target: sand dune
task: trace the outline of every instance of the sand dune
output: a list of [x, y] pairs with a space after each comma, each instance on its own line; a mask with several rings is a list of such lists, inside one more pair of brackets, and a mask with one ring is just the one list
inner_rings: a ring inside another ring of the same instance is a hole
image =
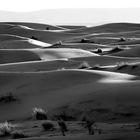
[[7, 40], [9, 41], [4, 41], [0, 43], [0, 49], [26, 49], [37, 48], [41, 48], [45, 47], [46, 48], [51, 46], [51, 44], [43, 42], [36, 40], [31, 39], [28, 39], [24, 40], [9, 40], [11, 41]]
[[116, 43], [118, 45], [135, 45], [139, 44], [140, 46], [140, 40], [138, 39], [134, 39], [130, 40], [122, 42]]
[[96, 69], [105, 71], [109, 71], [116, 72], [125, 73], [133, 75], [140, 76], [140, 62], [136, 63], [121, 63], [117, 65], [103, 66], [99, 66], [91, 68], [92, 69]]
[[111, 56], [92, 56], [94, 57], [90, 56], [92, 57], [84, 57], [76, 58], [72, 58], [70, 59], [75, 61], [79, 61], [83, 62], [84, 61], [89, 62], [87, 63], [91, 66], [100, 65], [104, 65], [102, 66], [107, 65], [113, 65], [124, 62], [125, 64], [125, 62], [128, 63], [126, 62], [132, 63], [139, 62], [140, 60], [140, 58], [132, 58], [126, 57], [128, 58], [123, 57]]
[[[5, 120], [21, 118], [28, 117], [29, 113], [32, 108], [36, 106], [43, 107], [47, 107], [51, 110], [64, 105], [64, 104], [78, 102], [85, 96], [89, 93], [94, 93], [99, 87], [100, 91], [105, 90], [107, 91], [111, 88], [105, 88], [103, 84], [111, 84], [114, 88], [108, 92], [96, 94], [93, 94], [94, 97], [92, 99], [98, 100], [109, 96], [111, 98], [106, 98], [105, 102], [101, 103], [103, 104], [110, 100], [114, 101], [114, 93], [116, 88], [120, 85], [119, 91], [124, 90], [130, 91], [126, 94], [129, 94], [132, 90], [134, 88], [128, 85], [133, 84], [139, 88], [139, 84], [134, 79], [134, 83], [132, 82], [135, 77], [131, 75], [107, 72], [98, 71], [72, 70], [63, 70], [59, 71], [46, 72], [34, 73], [11, 73], [1, 72], [0, 75], [0, 95], [6, 94], [11, 91], [19, 100], [19, 104], [18, 102], [7, 104], [2, 104], [0, 107], [0, 113], [3, 114], [0, 118], [0, 120]], [[133, 95], [133, 100], [136, 97], [135, 105], [140, 103], [136, 101], [139, 99], [138, 91]], [[117, 95], [121, 101], [124, 97], [120, 91]], [[112, 107], [112, 102], [108, 102], [107, 106]], [[111, 80], [113, 83], [108, 83], [108, 80]], [[6, 109], [10, 107], [10, 112]], [[128, 90], [125, 87], [129, 87], [129, 90]], [[118, 86], [115, 86], [117, 82]], [[24, 110], [22, 109], [24, 105]], [[113, 82], [112, 78], [114, 79]], [[113, 96], [109, 95], [112, 94]], [[17, 114], [18, 111], [18, 116]]]
[[0, 24], [0, 34], [10, 34], [24, 37], [31, 38], [34, 36], [36, 38], [41, 41], [48, 43], [56, 43], [57, 41], [64, 40], [69, 38], [81, 36], [83, 34], [79, 35], [81, 34], [66, 33], [58, 32], [54, 32], [42, 30], [35, 30], [34, 28], [34, 30], [21, 27], [22, 26], [17, 26], [9, 24]]
[[121, 32], [130, 31], [134, 31], [139, 30], [140, 26], [140, 24], [126, 23], [109, 23], [111, 24], [106, 24], [98, 26], [85, 28], [81, 29], [76, 29], [71, 31], [71, 32], [80, 33], [82, 32], [90, 34], [88, 33], [108, 33]]
[[0, 64], [7, 63], [23, 62], [26, 61], [34, 61], [41, 60], [41, 58], [36, 54], [30, 51], [26, 50], [19, 50], [15, 49], [17, 50], [11, 49], [13, 50], [8, 49], [2, 50], [1, 48], [0, 53]]
[[140, 50], [139, 46], [134, 48], [128, 49], [126, 49], [122, 51], [111, 54], [109, 54], [115, 56], [128, 57], [140, 57]]
[[86, 28], [86, 26], [74, 25], [57, 25], [60, 27], [68, 29], [73, 29]]
[[67, 28], [59, 26], [45, 24], [39, 23], [33, 23], [27, 22], [29, 23], [25, 22], [0, 22], [0, 24], [6, 24], [19, 25], [27, 26], [27, 27], [40, 30], [47, 30], [47, 28], [50, 30], [63, 30], [67, 29]]
[[[124, 133], [128, 133], [132, 136], [129, 132], [134, 133], [136, 130], [136, 125], [123, 129], [120, 123], [140, 122], [140, 97], [139, 93], [140, 87], [140, 54], [139, 50], [140, 36], [140, 24], [124, 23], [112, 23], [94, 27], [72, 26], [55, 26], [46, 24], [19, 22], [1, 22], [0, 25], [0, 115], [0, 122], [11, 120], [17, 124], [17, 120], [21, 124], [19, 128], [29, 133], [33, 133], [36, 136], [42, 136], [46, 139], [52, 136], [52, 139], [61, 139], [58, 133], [58, 127], [55, 131], [47, 132], [42, 131], [41, 126], [41, 121], [31, 120], [31, 112], [34, 107], [36, 107], [49, 110], [49, 119], [54, 119], [54, 114], [66, 113], [66, 115], [70, 115], [74, 121], [68, 123], [73, 127], [67, 132], [69, 133], [66, 139], [79, 139], [83, 136], [90, 139], [102, 139], [106, 134], [106, 139], [111, 138], [119, 138], [113, 135], [122, 133], [123, 138], [128, 138]], [[83, 117], [87, 117], [96, 121], [100, 122], [106, 122], [103, 127], [102, 123], [101, 124], [101, 129], [106, 127], [106, 131], [105, 130], [101, 136], [86, 137], [86, 128], [81, 128], [80, 124]], [[5, 99], [9, 94], [14, 96], [14, 100], [9, 100]], [[107, 127], [110, 122], [111, 132]], [[115, 125], [118, 125], [117, 130]], [[51, 135], [51, 132], [56, 134]], [[8, 137], [2, 137], [5, 139]], [[73, 138], [71, 136], [73, 133]]]
[[0, 34], [0, 40], [1, 42], [6, 41], [19, 40], [24, 40], [28, 38], [24, 37], [8, 34]]
[[111, 46], [107, 45], [98, 44], [84, 43], [62, 43], [62, 45], [56, 45], [51, 47], [54, 47], [58, 48], [56, 47], [61, 48], [77, 48], [87, 50], [92, 50], [100, 48], [110, 48], [114, 47], [110, 45]]
[[63, 58], [71, 58], [82, 57], [97, 56], [99, 55], [97, 54], [95, 54], [85, 50], [80, 49], [76, 49], [62, 48], [57, 48], [59, 49], [53, 48], [47, 48], [49, 49], [44, 49], [40, 50], [42, 49], [38, 49], [30, 50], [33, 52], [39, 55], [41, 59], [46, 60], [55, 60]]
[[127, 58], [129, 59], [119, 57], [105, 56], [95, 56], [91, 57], [75, 58], [74, 58], [58, 60], [50, 61], [46, 60], [42, 61], [36, 61], [22, 62], [17, 62], [9, 64], [1, 64], [0, 67], [0, 71], [6, 71], [13, 72], [11, 71], [20, 72], [25, 72], [42, 71], [48, 71], [60, 69], [64, 69], [62, 68], [69, 69], [78, 68], [82, 67], [83, 62], [85, 62], [89, 63], [90, 67], [100, 66], [100, 65], [104, 66], [108, 65], [107, 66], [119, 64], [127, 62], [132, 63], [139, 62], [140, 60], [140, 59], [135, 59]]
[[97, 54], [91, 53], [91, 52], [80, 49], [76, 49], [62, 48], [57, 49], [51, 48], [47, 48], [49, 49], [0, 49], [0, 58], [1, 56], [0, 62], [1, 64], [8, 63], [22, 62], [26, 61], [30, 61], [45, 60], [49, 61], [68, 58], [85, 57], [94, 56], [98, 56]]
[[49, 71], [61, 69], [71, 69], [78, 68], [81, 64], [81, 62], [76, 61], [61, 60], [57, 60], [53, 61], [44, 61], [24, 62], [20, 63], [22, 62], [17, 63], [5, 64], [2, 65], [1, 63], [0, 67], [0, 71], [16, 72], [30, 72], [45, 71]]

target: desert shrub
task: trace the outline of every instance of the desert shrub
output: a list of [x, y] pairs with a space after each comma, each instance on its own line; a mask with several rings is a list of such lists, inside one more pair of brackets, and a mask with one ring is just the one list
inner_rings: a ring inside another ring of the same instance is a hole
[[33, 108], [33, 117], [37, 120], [47, 120], [48, 119], [47, 114], [48, 113], [44, 110], [40, 108]]
[[102, 53], [103, 52], [101, 48], [98, 48], [97, 51], [97, 53]]
[[55, 43], [55, 45], [54, 43], [52, 47], [57, 47], [57, 48], [61, 46], [62, 45], [62, 41], [59, 41]]
[[103, 53], [102, 49], [100, 48], [96, 48], [98, 49], [91, 50], [91, 52], [96, 53], [98, 54]]
[[117, 46], [113, 48], [112, 49], [110, 52], [114, 53], [112, 52], [118, 52], [124, 50], [124, 49], [119, 46]]
[[49, 27], [46, 27], [46, 30], [49, 30]]
[[90, 64], [89, 66], [88, 62], [85, 61], [84, 60], [78, 68], [79, 69], [83, 69], [90, 68]]
[[31, 39], [38, 40], [38, 38], [34, 36], [32, 36]]
[[132, 65], [131, 68], [134, 69], [138, 67], [138, 65], [134, 64], [136, 65]]
[[88, 39], [84, 38], [82, 39], [81, 39], [80, 43], [90, 43], [90, 41]]
[[15, 139], [21, 138], [25, 138], [30, 137], [21, 131], [14, 131], [12, 134], [12, 138]]
[[48, 122], [44, 122], [43, 121], [42, 126], [45, 131], [49, 131], [52, 130], [50, 131], [54, 130], [54, 124], [50, 121], [46, 121]]
[[123, 42], [127, 40], [123, 37], [122, 36], [119, 40], [119, 42]]
[[2, 95], [0, 98], [0, 102], [3, 103], [5, 103], [17, 101], [17, 98], [13, 96], [15, 95], [12, 94], [12, 92], [10, 92], [6, 95]]
[[9, 136], [11, 134], [13, 126], [9, 123], [7, 122], [3, 123], [1, 123], [0, 126], [0, 136]]

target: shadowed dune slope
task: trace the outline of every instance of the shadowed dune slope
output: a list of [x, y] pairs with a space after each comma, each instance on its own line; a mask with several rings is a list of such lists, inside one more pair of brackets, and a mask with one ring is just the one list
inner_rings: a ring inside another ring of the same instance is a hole
[[[93, 97], [91, 98], [98, 101], [102, 99], [102, 101], [102, 105], [104, 104], [111, 109], [113, 105], [111, 104], [114, 100], [114, 94], [116, 94], [115, 89], [117, 88], [116, 83], [120, 86], [117, 96], [126, 102], [123, 103], [129, 102], [133, 102], [135, 98], [135, 104], [139, 104], [138, 100], [140, 97], [137, 90], [135, 93], [133, 92], [133, 100], [130, 101], [128, 96], [126, 97], [122, 95], [122, 92], [129, 87], [127, 94], [130, 96], [132, 96], [130, 93], [133, 88], [133, 84], [139, 86], [139, 81], [138, 83], [134, 80], [135, 76], [124, 74], [108, 72], [83, 70], [62, 70], [58, 71], [31, 73], [12, 73], [0, 72], [0, 96], [5, 95], [9, 92], [12, 92], [13, 94], [19, 101], [11, 103], [1, 103], [0, 110], [0, 114], [4, 114], [0, 118], [0, 120], [19, 119], [24, 118], [30, 116], [30, 112], [32, 108], [36, 106], [38, 107], [47, 108], [51, 111], [51, 110], [62, 106], [66, 104], [70, 104], [74, 102], [80, 103], [78, 102], [85, 97], [89, 97], [88, 94], [92, 92]], [[104, 91], [110, 89], [108, 84], [111, 84], [114, 88], [108, 92]], [[96, 93], [97, 89], [100, 89], [100, 93]], [[112, 99], [112, 102], [105, 103]], [[104, 88], [106, 83], [106, 86], [109, 88]], [[105, 92], [102, 94], [102, 90]], [[107, 97], [111, 95], [108, 99]], [[124, 100], [128, 98], [127, 101]], [[103, 98], [107, 98], [103, 100]]]
[[136, 39], [131, 39], [131, 40], [120, 42], [114, 44], [121, 45], [138, 45], [139, 44], [140, 46], [140, 40], [138, 39], [134, 40]]
[[44, 71], [48, 71], [62, 69], [71, 69], [78, 68], [81, 64], [81, 62], [76, 61], [60, 60], [56, 60], [54, 61], [41, 61], [27, 62], [6, 64], [0, 65], [0, 71], [19, 72], [31, 72]]
[[28, 38], [19, 36], [8, 34], [0, 34], [0, 43], [4, 42], [2, 41], [7, 41], [20, 40], [26, 40]]
[[139, 47], [135, 47], [130, 49], [126, 49], [122, 51], [111, 54], [110, 55], [124, 57], [140, 57], [140, 47], [138, 46]]
[[74, 48], [87, 50], [91, 50], [99, 48], [112, 48], [112, 46], [99, 44], [83, 43], [64, 43], [61, 45], [57, 46], [53, 46], [51, 47], [65, 48]]
[[36, 54], [30, 51], [26, 50], [12, 50], [14, 49], [8, 50], [8, 49], [6, 50], [0, 50], [0, 64], [7, 63], [23, 62], [26, 61], [34, 61], [41, 60], [39, 56]]
[[0, 42], [0, 49], [25, 49], [38, 48], [49, 47], [52, 45], [47, 43], [46, 43], [39, 41], [38, 41], [31, 39], [27, 39], [25, 40], [13, 40]]

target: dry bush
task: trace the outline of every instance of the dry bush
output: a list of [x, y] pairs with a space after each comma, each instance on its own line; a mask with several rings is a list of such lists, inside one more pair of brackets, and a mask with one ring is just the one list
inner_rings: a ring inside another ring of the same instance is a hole
[[0, 136], [9, 136], [13, 130], [14, 126], [11, 124], [7, 122], [3, 123], [1, 123], [0, 126]]
[[47, 115], [47, 111], [44, 110], [40, 108], [35, 108], [37, 107], [33, 108], [33, 117], [37, 120], [47, 120], [48, 119]]
[[90, 68], [90, 66], [88, 62], [84, 61], [83, 61], [78, 68], [79, 69], [85, 69]]
[[13, 102], [19, 100], [12, 94], [14, 93], [10, 92], [6, 95], [4, 95], [0, 96], [0, 103], [8, 103]]
[[21, 131], [14, 131], [12, 134], [12, 138], [15, 139], [21, 138], [25, 138], [30, 137]]
[[53, 131], [54, 129], [54, 124], [50, 121], [46, 121], [48, 122], [44, 122], [43, 121], [42, 126], [45, 131]]

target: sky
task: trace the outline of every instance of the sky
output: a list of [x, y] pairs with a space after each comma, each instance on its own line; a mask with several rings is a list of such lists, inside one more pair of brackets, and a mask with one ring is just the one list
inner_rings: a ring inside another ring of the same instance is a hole
[[127, 22], [140, 23], [140, 0], [0, 0], [0, 22], [35, 22], [49, 24], [57, 25], [60, 24], [68, 24], [87, 25], [98, 25], [106, 23], [115, 22]]
[[0, 0], [0, 10], [3, 11], [20, 12], [26, 12], [40, 10], [45, 9], [49, 9], [66, 8], [133, 8], [140, 7], [140, 0]]

